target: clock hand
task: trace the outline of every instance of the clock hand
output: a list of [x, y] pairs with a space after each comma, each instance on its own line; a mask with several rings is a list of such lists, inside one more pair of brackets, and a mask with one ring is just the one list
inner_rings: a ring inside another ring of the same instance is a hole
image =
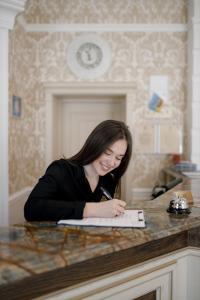
[[91, 61], [92, 60], [90, 51], [88, 50], [86, 50], [87, 58], [88, 56], [88, 61]]

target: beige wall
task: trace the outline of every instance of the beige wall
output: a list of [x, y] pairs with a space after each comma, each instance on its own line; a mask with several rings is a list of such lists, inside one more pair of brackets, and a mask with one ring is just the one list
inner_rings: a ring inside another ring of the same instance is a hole
[[[10, 34], [10, 94], [9, 159], [10, 193], [12, 194], [34, 184], [38, 177], [44, 172], [45, 164], [45, 111], [44, 82], [68, 82], [85, 81], [76, 77], [70, 70], [66, 62], [67, 47], [74, 37], [82, 33], [52, 32], [26, 32], [17, 19], [14, 29]], [[136, 96], [133, 105], [133, 123], [136, 131], [138, 122], [148, 126], [148, 121], [144, 115], [149, 97], [149, 81], [151, 75], [167, 75], [169, 79], [169, 98], [168, 105], [172, 112], [172, 117], [177, 119], [181, 124], [186, 112], [186, 76], [187, 66], [186, 62], [187, 32], [102, 32], [98, 34], [109, 43], [112, 51], [112, 63], [108, 71], [101, 77], [93, 81], [98, 82], [132, 82], [136, 89]], [[130, 1], [122, 0], [84, 1], [70, 0], [66, 1], [56, 0], [29, 0], [24, 15], [26, 23], [151, 23], [155, 24], [160, 23], [186, 23], [187, 15], [186, 0], [150, 0], [146, 1], [134, 0]], [[133, 184], [131, 188], [144, 188], [152, 187], [156, 182], [160, 169], [169, 163], [169, 157], [166, 155], [134, 153], [134, 174], [132, 180]], [[22, 118], [12, 118], [12, 107], [11, 98], [13, 94], [22, 97]], [[185, 136], [185, 149], [187, 145], [187, 136]]]

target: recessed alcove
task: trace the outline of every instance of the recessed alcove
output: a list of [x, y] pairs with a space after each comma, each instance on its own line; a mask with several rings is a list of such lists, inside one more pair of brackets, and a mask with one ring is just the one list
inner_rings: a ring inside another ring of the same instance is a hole
[[[45, 149], [46, 165], [47, 165], [53, 160], [63, 155], [69, 156], [80, 147], [91, 130], [100, 122], [104, 119], [111, 118], [125, 121], [132, 131], [131, 124], [132, 106], [134, 99], [134, 87], [132, 83], [49, 83], [45, 83], [46, 117], [46, 130], [45, 139], [46, 151]], [[121, 188], [122, 197], [127, 201], [131, 201], [132, 191], [132, 186], [131, 182], [132, 174], [132, 161], [122, 181]]]

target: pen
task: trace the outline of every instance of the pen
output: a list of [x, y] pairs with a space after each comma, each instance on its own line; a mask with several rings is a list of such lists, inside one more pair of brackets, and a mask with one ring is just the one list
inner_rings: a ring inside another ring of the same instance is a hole
[[103, 194], [106, 198], [108, 200], [112, 200], [112, 198], [110, 194], [106, 189], [101, 186], [100, 188]]

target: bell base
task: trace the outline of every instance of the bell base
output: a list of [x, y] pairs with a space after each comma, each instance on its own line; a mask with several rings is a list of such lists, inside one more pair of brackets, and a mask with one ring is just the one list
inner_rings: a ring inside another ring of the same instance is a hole
[[188, 208], [184, 209], [182, 209], [169, 208], [168, 207], [167, 212], [170, 213], [181, 215], [190, 214], [191, 212], [192, 211]]

